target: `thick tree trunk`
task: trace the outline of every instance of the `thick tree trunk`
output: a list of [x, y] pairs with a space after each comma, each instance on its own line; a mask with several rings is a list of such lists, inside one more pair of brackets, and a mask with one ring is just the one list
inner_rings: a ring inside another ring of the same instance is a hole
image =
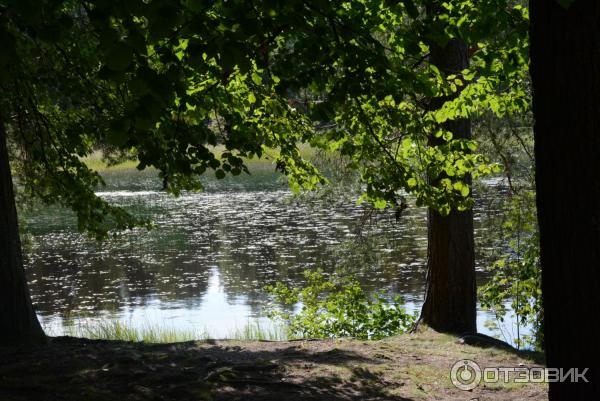
[[[454, 210], [446, 217], [433, 210], [428, 211], [428, 252], [425, 300], [422, 308], [420, 321], [439, 331], [459, 334], [476, 332], [476, 294], [473, 227], [473, 214], [471, 210], [461, 212]], [[468, 66], [468, 46], [460, 40], [454, 38], [443, 48], [436, 45], [431, 46], [431, 61], [443, 74], [458, 74]], [[470, 120], [449, 121], [444, 127], [453, 133], [454, 138], [471, 138]], [[435, 98], [432, 103], [432, 108], [439, 108], [448, 98]], [[432, 137], [431, 144], [436, 146], [436, 139]]]
[[21, 247], [18, 230], [17, 215], [8, 156], [6, 134], [3, 120], [0, 116], [0, 345], [39, 344], [45, 342], [45, 336], [33, 309], [22, 262]]
[[560, 6], [556, 0], [532, 0], [530, 4], [531, 26], [531, 71], [533, 90], [537, 199], [540, 239], [545, 324], [544, 333], [548, 368], [591, 368], [586, 377], [591, 383], [550, 383], [550, 400], [600, 400], [600, 378], [597, 373], [598, 360], [594, 359], [600, 337], [600, 321], [597, 316], [600, 305], [600, 1], [575, 0], [567, 10]]

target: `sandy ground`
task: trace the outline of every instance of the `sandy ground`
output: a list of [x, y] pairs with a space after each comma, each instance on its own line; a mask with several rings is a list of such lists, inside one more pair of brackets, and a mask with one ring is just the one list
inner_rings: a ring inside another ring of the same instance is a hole
[[346, 339], [318, 341], [309, 340], [282, 342], [208, 341], [153, 345], [127, 342], [92, 340], [64, 337], [50, 338], [47, 346], [32, 350], [0, 349], [0, 401], [29, 401], [66, 400], [70, 401], [263, 400], [283, 401], [312, 400], [547, 400], [547, 388], [544, 384], [494, 383], [482, 384], [470, 391], [459, 390], [451, 383], [450, 374], [453, 365], [463, 359], [473, 360], [482, 367], [530, 367], [541, 366], [535, 354], [526, 354], [494, 348], [483, 348], [461, 344], [457, 338], [427, 330], [417, 334], [409, 334], [373, 342]]

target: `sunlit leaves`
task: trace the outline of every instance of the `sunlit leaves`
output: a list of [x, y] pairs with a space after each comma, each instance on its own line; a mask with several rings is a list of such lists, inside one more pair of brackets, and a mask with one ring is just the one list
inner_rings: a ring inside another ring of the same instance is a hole
[[262, 77], [255, 71], [254, 70], [251, 74], [251, 78], [253, 83], [258, 86], [262, 85]]
[[[414, 316], [407, 313], [404, 308], [402, 299], [398, 297], [388, 301], [382, 294], [371, 295], [364, 291], [356, 280], [346, 275], [327, 276], [320, 270], [308, 270], [303, 273], [307, 284], [301, 289], [291, 288], [281, 282], [266, 288], [278, 305], [282, 305], [284, 309], [273, 306], [267, 311], [270, 318], [283, 322], [290, 332], [290, 337], [316, 338], [354, 337], [366, 340], [375, 340], [404, 332], [410, 329], [414, 323]], [[289, 312], [300, 302], [301, 308], [295, 313]]]
[[[35, 129], [25, 134], [39, 139], [24, 143], [33, 156], [32, 177], [46, 184], [39, 192], [49, 201], [60, 201], [81, 211], [81, 228], [105, 234], [111, 218], [123, 229], [135, 221], [94, 197], [92, 188], [100, 182], [72, 155], [88, 155], [99, 142], [112, 151], [131, 152], [139, 158], [139, 169], [154, 166], [169, 183], [168, 190], [175, 194], [201, 188], [198, 176], [212, 169], [218, 178], [248, 172], [242, 160], [262, 155], [264, 148], [277, 149], [274, 168], [288, 175], [292, 189], [317, 187], [326, 182], [314, 166], [299, 156], [298, 143], [307, 142], [318, 148], [338, 152], [348, 158], [348, 166], [359, 170], [366, 199], [379, 207], [396, 206], [404, 192], [414, 193], [418, 203], [446, 212], [453, 208], [465, 209], [472, 202], [467, 178], [496, 171], [476, 151], [472, 142], [455, 139], [451, 132], [440, 128], [443, 123], [491, 111], [500, 116], [529, 108], [526, 86], [527, 42], [527, 10], [504, 0], [449, 1], [436, 19], [426, 14], [423, 0], [363, 0], [340, 2], [293, 0], [275, 3], [269, 0], [196, 2], [186, 0], [134, 1], [125, 2], [93, 1], [84, 4], [41, 1], [38, 7], [30, 7], [30, 2], [8, 1], [11, 12], [1, 13], [0, 82], [21, 85], [10, 99], [1, 98], [13, 108], [6, 113], [36, 116]], [[471, 44], [472, 62], [470, 69], [446, 76], [429, 62], [430, 42], [443, 43], [458, 35]], [[446, 97], [460, 95], [434, 111], [429, 106], [430, 99]], [[58, 143], [58, 149], [43, 154], [40, 138]], [[451, 179], [450, 185], [431, 185], [431, 180]], [[436, 136], [441, 142], [433, 147], [427, 140]], [[219, 156], [214, 153], [216, 144], [226, 149]], [[34, 87], [37, 98], [31, 102], [27, 97]]]

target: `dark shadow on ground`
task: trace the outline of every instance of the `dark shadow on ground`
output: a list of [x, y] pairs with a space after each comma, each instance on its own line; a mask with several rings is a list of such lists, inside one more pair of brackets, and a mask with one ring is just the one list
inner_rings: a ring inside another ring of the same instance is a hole
[[545, 356], [543, 352], [528, 350], [519, 350], [506, 342], [490, 336], [480, 333], [473, 334], [464, 334], [458, 338], [459, 343], [481, 348], [497, 348], [533, 362], [540, 365], [545, 365]]
[[411, 401], [391, 394], [392, 386], [365, 367], [379, 362], [350, 351], [333, 348], [323, 349], [304, 347], [302, 342], [285, 344], [261, 348], [260, 343], [254, 349], [216, 342], [147, 345], [129, 342], [92, 340], [62, 337], [51, 338], [47, 346], [32, 350], [0, 349], [0, 401], [113, 401], [262, 400], [285, 401], [304, 400], [378, 400]]

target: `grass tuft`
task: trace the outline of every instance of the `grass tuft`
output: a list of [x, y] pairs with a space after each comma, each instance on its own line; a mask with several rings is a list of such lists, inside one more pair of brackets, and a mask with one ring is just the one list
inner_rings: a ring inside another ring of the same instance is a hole
[[[206, 340], [212, 338], [208, 330], [190, 330], [173, 328], [154, 324], [148, 324], [138, 327], [119, 320], [105, 320], [96, 322], [78, 322], [65, 326], [63, 335], [92, 339], [127, 341], [149, 343], [169, 343]], [[273, 327], [263, 327], [259, 321], [251, 321], [241, 328], [236, 328], [223, 338], [228, 339], [246, 341], [284, 341], [288, 339], [285, 328], [277, 326]]]

